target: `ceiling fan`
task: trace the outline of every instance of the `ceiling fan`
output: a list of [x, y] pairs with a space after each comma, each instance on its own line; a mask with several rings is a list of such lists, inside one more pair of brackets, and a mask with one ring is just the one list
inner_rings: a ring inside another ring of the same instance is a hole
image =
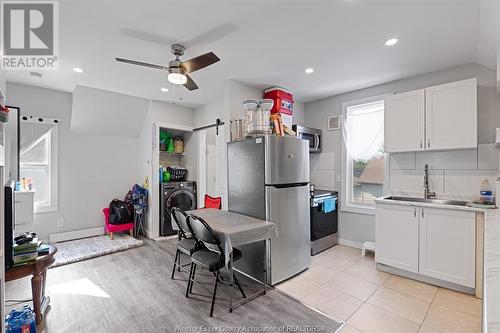
[[157, 65], [129, 59], [115, 57], [116, 61], [134, 65], [142, 66], [157, 69], [164, 70], [168, 72], [167, 80], [170, 82], [177, 85], [182, 85], [191, 91], [199, 88], [188, 74], [209, 66], [221, 60], [212, 52], [207, 53], [183, 62], [178, 58], [184, 55], [185, 47], [179, 44], [173, 44], [171, 47], [171, 52], [175, 55], [175, 59], [169, 62], [168, 66]]

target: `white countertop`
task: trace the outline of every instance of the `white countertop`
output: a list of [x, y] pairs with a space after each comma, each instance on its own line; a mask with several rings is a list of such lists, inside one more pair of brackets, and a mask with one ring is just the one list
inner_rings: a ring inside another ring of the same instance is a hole
[[494, 333], [500, 332], [500, 210], [487, 211], [485, 215], [484, 246], [484, 281], [483, 316], [483, 332]]
[[375, 203], [388, 204], [393, 204], [406, 206], [419, 207], [424, 207], [435, 208], [446, 209], [457, 210], [468, 211], [479, 212], [483, 213], [489, 211], [495, 211], [499, 210], [495, 208], [493, 209], [483, 208], [464, 206], [441, 204], [421, 202], [406, 201], [402, 201], [384, 198], [375, 199]]

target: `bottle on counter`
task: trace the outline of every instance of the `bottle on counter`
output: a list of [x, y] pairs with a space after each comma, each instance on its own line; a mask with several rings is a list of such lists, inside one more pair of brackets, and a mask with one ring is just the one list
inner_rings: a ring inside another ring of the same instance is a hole
[[483, 179], [481, 183], [480, 200], [484, 202], [491, 203], [495, 202], [495, 199], [493, 195], [493, 192], [488, 180], [487, 179]]

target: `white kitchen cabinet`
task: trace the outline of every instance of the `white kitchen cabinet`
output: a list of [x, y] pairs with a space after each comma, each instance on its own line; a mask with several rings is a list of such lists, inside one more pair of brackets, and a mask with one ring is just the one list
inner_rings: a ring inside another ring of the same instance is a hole
[[418, 261], [419, 249], [418, 239], [419, 218], [416, 207], [395, 205], [389, 205], [377, 204], [376, 209], [376, 226], [375, 230], [376, 246], [375, 258], [376, 262], [384, 264], [408, 271], [418, 273], [419, 265]]
[[420, 208], [420, 240], [419, 263], [419, 273], [431, 277], [447, 281], [471, 288], [475, 288], [475, 212], [470, 212], [431, 208]]
[[34, 232], [34, 191], [15, 191], [15, 217], [14, 215], [15, 223], [14, 230], [16, 235], [26, 232]]
[[448, 149], [477, 148], [477, 79], [470, 79], [432, 87], [425, 89], [426, 107], [426, 148], [434, 150]]
[[390, 153], [411, 151], [456, 149], [477, 148], [477, 79], [474, 78], [394, 95], [385, 98], [384, 124], [385, 139], [384, 144], [385, 151]]
[[424, 126], [425, 128], [425, 121], [424, 117], [425, 111], [425, 93], [424, 89], [392, 95], [385, 99], [384, 122], [384, 148], [386, 152], [395, 152], [416, 151], [425, 149], [424, 145], [425, 137]]

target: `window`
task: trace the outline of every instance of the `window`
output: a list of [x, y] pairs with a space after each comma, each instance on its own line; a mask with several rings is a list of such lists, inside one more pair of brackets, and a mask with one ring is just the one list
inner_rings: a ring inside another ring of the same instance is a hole
[[378, 98], [343, 104], [343, 135], [344, 143], [343, 176], [344, 208], [352, 211], [366, 213], [366, 208], [374, 208], [374, 198], [383, 196], [384, 192], [385, 165], [384, 152], [384, 99]]
[[21, 122], [20, 169], [20, 179], [27, 178], [31, 178], [35, 195], [35, 212], [45, 212], [57, 210], [57, 144], [57, 126], [39, 123]]

